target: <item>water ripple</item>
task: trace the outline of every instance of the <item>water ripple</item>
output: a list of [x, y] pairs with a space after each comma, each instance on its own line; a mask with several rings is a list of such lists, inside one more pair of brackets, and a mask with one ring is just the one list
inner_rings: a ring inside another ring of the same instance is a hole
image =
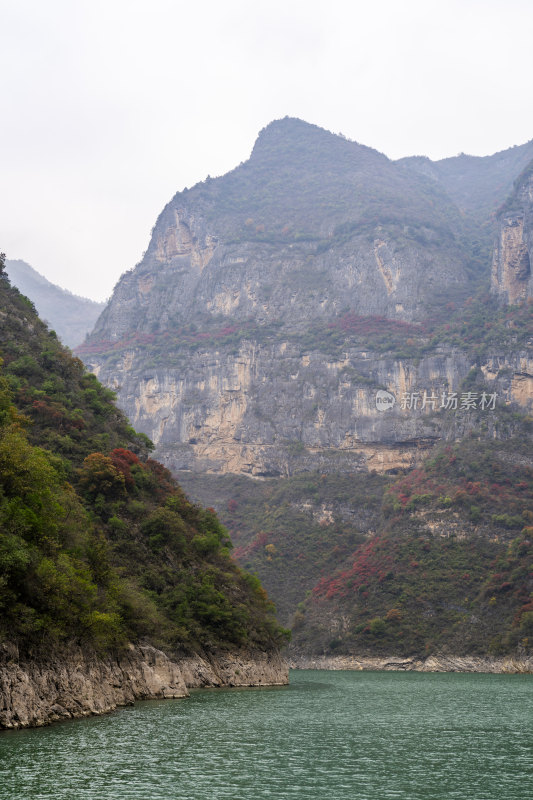
[[189, 700], [146, 702], [108, 716], [67, 722], [43, 729], [0, 734], [0, 800], [259, 800], [528, 800], [533, 797], [533, 676], [463, 675], [300, 671], [291, 673], [291, 686], [256, 690], [211, 690], [194, 692]]

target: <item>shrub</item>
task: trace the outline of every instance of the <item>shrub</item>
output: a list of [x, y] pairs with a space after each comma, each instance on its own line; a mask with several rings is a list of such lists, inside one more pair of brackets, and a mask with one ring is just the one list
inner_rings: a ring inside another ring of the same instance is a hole
[[124, 475], [118, 471], [111, 458], [100, 453], [93, 453], [85, 458], [79, 473], [78, 485], [83, 495], [90, 500], [94, 500], [99, 495], [103, 496], [106, 500], [122, 498], [126, 493], [126, 487]]

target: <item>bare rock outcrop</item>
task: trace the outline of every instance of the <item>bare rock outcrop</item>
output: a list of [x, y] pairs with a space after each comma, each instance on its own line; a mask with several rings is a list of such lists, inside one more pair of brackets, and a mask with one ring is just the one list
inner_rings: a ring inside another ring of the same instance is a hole
[[[240, 473], [256, 477], [285, 476], [304, 471], [349, 472], [372, 469], [381, 472], [410, 467], [426, 455], [428, 447], [437, 441], [458, 439], [483, 422], [492, 427], [496, 422], [491, 410], [478, 408], [470, 413], [460, 408], [441, 412], [442, 397], [460, 390], [461, 383], [479, 362], [478, 357], [452, 348], [414, 361], [348, 348], [339, 359], [316, 351], [304, 352], [290, 340], [273, 343], [247, 340], [234, 347], [205, 348], [191, 354], [184, 366], [144, 366], [142, 349], [133, 349], [114, 362], [101, 362], [87, 355], [87, 363], [104, 383], [117, 391], [119, 402], [137, 429], [146, 433], [156, 445], [155, 456], [173, 471]], [[481, 362], [480, 368], [499, 405], [516, 402], [527, 411], [533, 410], [533, 360], [526, 350], [513, 353], [491, 352]], [[378, 389], [385, 389], [396, 398], [393, 407], [383, 412], [376, 403]], [[424, 404], [424, 395], [438, 399]], [[413, 403], [402, 402], [407, 397], [414, 397]]]
[[289, 661], [291, 668], [303, 669], [400, 671], [443, 672], [502, 673], [533, 673], [533, 656], [462, 656], [437, 654], [426, 657], [415, 656], [411, 657], [392, 656], [386, 657], [340, 655], [336, 656], [293, 656]]
[[498, 237], [495, 245], [492, 268], [491, 285], [492, 292], [498, 296], [505, 303], [514, 304], [533, 297], [533, 275], [531, 262], [533, 257], [533, 170], [529, 167], [518, 181], [513, 194], [500, 213]]
[[281, 685], [288, 683], [288, 666], [278, 652], [240, 651], [206, 655], [193, 655], [172, 659], [161, 651], [149, 646], [130, 646], [127, 650], [115, 655], [101, 655], [77, 646], [68, 647], [62, 652], [45, 659], [21, 658], [15, 646], [3, 645], [0, 649], [0, 728], [13, 728], [41, 726], [58, 720], [105, 713], [140, 699], [184, 698], [189, 695], [188, 689], [201, 687]]

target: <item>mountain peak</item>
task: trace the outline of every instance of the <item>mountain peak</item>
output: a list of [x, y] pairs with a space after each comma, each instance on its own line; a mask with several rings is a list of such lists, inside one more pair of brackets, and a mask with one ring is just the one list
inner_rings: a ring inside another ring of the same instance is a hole
[[261, 130], [255, 143], [250, 159], [252, 163], [265, 159], [277, 159], [289, 156], [293, 158], [315, 156], [319, 154], [340, 157], [353, 156], [357, 153], [369, 153], [384, 159], [387, 158], [374, 150], [358, 143], [347, 139], [343, 135], [334, 133], [316, 125], [294, 117], [287, 117], [280, 119], [274, 120]]

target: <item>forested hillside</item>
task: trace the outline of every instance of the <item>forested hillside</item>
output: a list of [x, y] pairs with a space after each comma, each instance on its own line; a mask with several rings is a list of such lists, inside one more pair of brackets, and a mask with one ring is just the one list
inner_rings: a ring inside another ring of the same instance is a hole
[[255, 571], [276, 600], [283, 621], [293, 627], [292, 653], [301, 654], [427, 655], [432, 653], [475, 654], [531, 653], [533, 647], [533, 460], [531, 456], [532, 419], [510, 411], [505, 415], [511, 439], [496, 443], [472, 434], [459, 445], [443, 447], [416, 469], [400, 476], [371, 474], [331, 475], [312, 473], [251, 485], [250, 479], [234, 476], [193, 476], [182, 473], [183, 482], [200, 497], [210, 494], [236, 545], [235, 555], [245, 567]]
[[16, 643], [22, 651], [45, 652], [52, 646], [69, 641], [83, 642], [103, 652], [123, 647], [128, 641], [144, 641], [174, 652], [243, 646], [271, 649], [285, 637], [272, 616], [272, 608], [258, 580], [241, 571], [230, 558], [231, 541], [212, 510], [191, 503], [167, 470], [148, 456], [152, 446], [146, 436], [136, 433], [115, 405], [113, 392], [103, 387], [62, 345], [38, 318], [33, 305], [12, 286], [5, 275], [2, 256], [0, 284], [0, 352], [2, 359], [0, 378], [0, 642]]

